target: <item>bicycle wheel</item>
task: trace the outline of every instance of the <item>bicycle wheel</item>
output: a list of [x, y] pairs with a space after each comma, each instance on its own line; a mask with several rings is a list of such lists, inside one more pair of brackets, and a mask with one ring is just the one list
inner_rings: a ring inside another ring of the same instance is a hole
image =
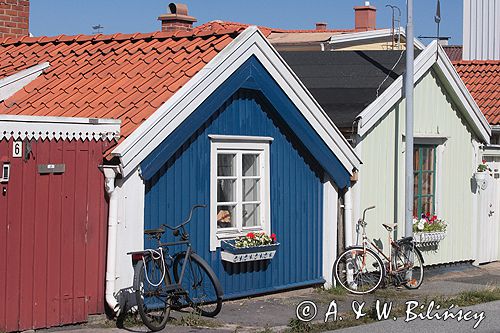
[[383, 263], [379, 256], [370, 249], [363, 250], [362, 246], [357, 246], [346, 249], [337, 259], [334, 264], [333, 275], [339, 284], [353, 294], [366, 294], [372, 292], [381, 284], [384, 274]]
[[144, 324], [152, 331], [158, 331], [163, 329], [166, 325], [171, 309], [171, 296], [166, 287], [171, 284], [171, 279], [161, 259], [154, 259], [149, 256], [142, 261], [139, 261], [135, 268], [136, 284], [135, 295], [139, 313]]
[[[204, 316], [213, 317], [217, 315], [220, 311], [222, 306], [222, 296], [223, 294], [221, 285], [215, 274], [208, 264], [200, 257], [196, 254], [192, 253], [186, 262], [185, 257], [185, 252], [181, 252], [175, 257], [173, 265], [173, 272], [175, 281], [180, 284], [187, 294], [184, 302], [181, 306], [192, 307], [194, 311]], [[180, 275], [185, 262], [186, 264], [184, 275], [180, 282]]]
[[421, 252], [415, 247], [413, 243], [401, 243], [395, 251], [393, 259], [393, 265], [400, 276], [404, 286], [408, 289], [415, 289], [419, 288], [423, 281], [424, 274], [423, 269], [423, 258]]

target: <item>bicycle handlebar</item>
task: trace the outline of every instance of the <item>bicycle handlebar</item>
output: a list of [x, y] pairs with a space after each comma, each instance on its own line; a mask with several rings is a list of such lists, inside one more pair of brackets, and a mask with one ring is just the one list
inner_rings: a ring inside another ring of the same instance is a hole
[[192, 218], [193, 213], [195, 209], [200, 208], [205, 208], [208, 206], [205, 204], [194, 204], [191, 209], [188, 217], [185, 221], [178, 225], [174, 227], [172, 227], [166, 224], [163, 224], [160, 226], [165, 227], [171, 230], [176, 230], [182, 227], [186, 224], [189, 223]]
[[359, 221], [363, 221], [364, 223], [365, 219], [365, 215], [367, 211], [375, 208], [376, 206], [374, 205], [369, 207], [368, 206], [365, 210], [364, 208], [363, 215], [363, 216], [362, 220]]

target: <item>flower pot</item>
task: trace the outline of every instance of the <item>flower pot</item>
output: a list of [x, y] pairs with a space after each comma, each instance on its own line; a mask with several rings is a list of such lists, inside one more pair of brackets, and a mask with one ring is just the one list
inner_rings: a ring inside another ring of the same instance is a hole
[[474, 178], [476, 182], [476, 183], [482, 190], [486, 189], [488, 184], [487, 179], [487, 175], [489, 174], [485, 171], [481, 172], [475, 172], [474, 174]]
[[446, 237], [446, 232], [418, 232], [414, 234], [414, 240], [417, 245], [433, 245], [437, 244]]
[[487, 174], [487, 172], [485, 171], [481, 172], [475, 172], [474, 176], [477, 181], [482, 181], [486, 180]]
[[268, 260], [273, 258], [279, 245], [279, 243], [252, 247], [238, 248], [235, 245], [235, 240], [222, 240], [221, 243], [221, 259], [228, 262], [235, 263], [254, 261], [261, 260]]

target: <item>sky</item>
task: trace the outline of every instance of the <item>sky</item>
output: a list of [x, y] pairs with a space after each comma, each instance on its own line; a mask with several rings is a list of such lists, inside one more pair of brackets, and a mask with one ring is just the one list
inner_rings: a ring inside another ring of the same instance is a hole
[[[160, 29], [160, 22], [156, 19], [160, 14], [168, 13], [168, 0], [31, 0], [30, 17], [30, 32], [35, 36], [65, 34], [69, 35], [94, 33], [92, 27], [99, 24], [104, 27], [101, 32], [108, 34], [117, 33], [152, 32]], [[354, 14], [353, 7], [365, 4], [363, 0], [223, 0], [181, 0], [189, 7], [189, 14], [197, 18], [196, 26], [215, 19], [287, 29], [313, 29], [316, 22], [328, 22], [328, 28], [337, 29], [354, 28]], [[463, 0], [441, 0], [441, 36], [451, 36], [450, 44], [462, 44], [462, 20]], [[415, 36], [436, 36], [436, 26], [434, 19], [437, 0], [414, 0], [414, 18]], [[398, 6], [401, 10], [401, 26], [406, 26], [406, 0], [373, 0], [369, 2], [377, 8], [377, 28], [387, 28], [391, 27], [391, 9], [384, 7], [388, 4]], [[426, 45], [431, 40], [422, 40]]]

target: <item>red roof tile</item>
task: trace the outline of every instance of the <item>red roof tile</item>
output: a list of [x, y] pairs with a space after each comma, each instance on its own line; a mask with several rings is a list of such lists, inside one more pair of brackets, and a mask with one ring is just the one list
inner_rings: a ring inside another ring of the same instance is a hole
[[500, 60], [474, 60], [472, 61], [461, 61], [453, 63], [457, 71], [481, 110], [491, 125], [500, 125]]
[[462, 45], [446, 45], [442, 47], [446, 53], [451, 61], [460, 61], [463, 59], [462, 56]]
[[224, 31], [171, 33], [159, 32], [144, 34], [86, 35], [30, 38], [24, 37], [19, 39], [7, 38], [0, 41], [0, 79], [38, 64], [49, 61], [50, 66], [44, 73], [5, 101], [0, 102], [0, 114], [102, 118], [122, 119], [121, 140], [125, 138], [187, 82], [242, 31], [245, 27], [235, 27], [231, 29], [225, 27]]
[[[315, 32], [320, 33], [344, 33], [355, 32], [355, 29], [330, 29], [326, 30], [308, 29], [283, 29], [273, 28], [262, 26], [258, 26], [259, 30], [267, 37], [272, 33], [311, 33]], [[217, 31], [223, 29], [236, 29], [247, 28], [250, 24], [217, 20], [214, 20], [201, 25], [194, 28], [194, 31]]]

